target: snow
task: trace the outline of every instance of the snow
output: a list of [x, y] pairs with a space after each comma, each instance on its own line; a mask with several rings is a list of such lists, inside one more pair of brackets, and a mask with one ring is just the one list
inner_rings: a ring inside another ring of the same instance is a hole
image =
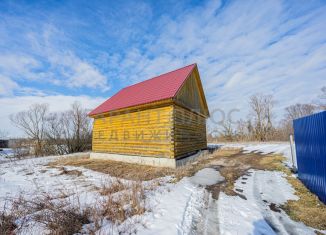
[[204, 186], [207, 186], [212, 185], [223, 181], [226, 179], [222, 176], [221, 176], [220, 172], [215, 170], [216, 169], [209, 168], [205, 168], [199, 171], [192, 177], [190, 179], [192, 183]]
[[[270, 171], [250, 170], [247, 175], [239, 178], [235, 183], [235, 188], [243, 197], [227, 195], [221, 191], [217, 200], [213, 199], [211, 194], [205, 187], [220, 183], [225, 180], [218, 170], [211, 168], [204, 168], [191, 177], [186, 177], [175, 183], [169, 183], [170, 177], [158, 179], [162, 184], [146, 194], [147, 196], [150, 210], [139, 216], [131, 217], [120, 226], [128, 226], [128, 223], [133, 223], [137, 229], [137, 234], [143, 235], [188, 234], [306, 234], [314, 234], [312, 229], [303, 224], [292, 221], [282, 210], [278, 212], [270, 209], [271, 203], [275, 204], [276, 208], [289, 200], [297, 200], [294, 190], [287, 181], [283, 173]], [[59, 156], [47, 157], [6, 162], [0, 164], [0, 208], [4, 203], [5, 197], [14, 197], [22, 194], [27, 197], [32, 197], [37, 193], [48, 192], [52, 194], [59, 194], [64, 190], [70, 193], [68, 199], [74, 202], [74, 198], [77, 194], [81, 207], [97, 203], [102, 197], [95, 188], [102, 186], [103, 182], [109, 182], [117, 178], [108, 175], [79, 167], [64, 167], [68, 170], [77, 170], [82, 172], [81, 176], [61, 174], [61, 170], [57, 168], [50, 168], [45, 165], [61, 157]], [[258, 152], [262, 154], [276, 153], [286, 155], [287, 162], [291, 159], [290, 146], [286, 143], [266, 143], [262, 144], [250, 143], [225, 143], [218, 146], [225, 148], [241, 147], [246, 152]], [[119, 232], [110, 221], [104, 220], [104, 224], [97, 234], [118, 234]], [[41, 227], [36, 227], [32, 234], [41, 234], [45, 232]], [[143, 182], [144, 186], [151, 182]]]
[[[52, 192], [59, 193], [60, 189], [64, 188], [74, 190], [76, 183], [80, 180], [76, 177], [65, 175], [61, 175], [61, 170], [54, 168], [50, 168], [45, 165], [50, 162], [60, 158], [60, 156], [52, 156], [50, 157], [32, 158], [23, 160], [4, 163], [1, 164], [0, 173], [1, 182], [0, 187], [0, 198], [4, 198], [7, 196], [16, 196], [22, 193], [33, 195], [34, 191], [45, 192]], [[105, 175], [95, 172], [90, 180], [83, 176], [83, 185], [85, 186], [91, 181], [95, 182]], [[87, 176], [87, 169], [79, 169]], [[68, 169], [72, 169], [72, 167], [65, 167]]]
[[[292, 161], [291, 148], [289, 143], [287, 142], [273, 143], [258, 143], [253, 142], [249, 143], [226, 143], [214, 144], [212, 143], [208, 145], [211, 146], [218, 146], [222, 148], [242, 148], [245, 154], [246, 153], [259, 153], [264, 155], [269, 154], [278, 154], [282, 155], [286, 158], [285, 163], [288, 167], [292, 167]], [[295, 161], [295, 167], [296, 165], [296, 159]]]
[[245, 195], [246, 199], [236, 196], [229, 196], [224, 193], [221, 193], [218, 201], [218, 214], [220, 221], [220, 234], [276, 234], [277, 230], [279, 234], [314, 234], [314, 230], [304, 225], [304, 224], [292, 221], [281, 209], [279, 213], [268, 208], [273, 203], [279, 206], [289, 200], [298, 200], [298, 197], [294, 195], [294, 190], [284, 177], [284, 174], [280, 172], [276, 172], [255, 170], [251, 170], [248, 176], [242, 177], [237, 180], [234, 187], [244, 191], [240, 194]]
[[204, 188], [192, 183], [190, 178], [186, 177], [174, 185], [169, 185], [168, 190], [163, 193], [157, 193], [152, 199], [154, 212], [145, 216], [145, 223], [146, 227], [141, 228], [137, 234], [150, 235], [152, 234], [161, 235], [170, 234], [168, 235], [179, 234], [188, 234], [191, 232], [193, 223], [196, 217], [200, 216], [200, 208], [202, 208], [205, 203], [205, 195], [206, 191]]
[[[146, 215], [144, 218], [146, 227], [140, 228], [138, 234], [145, 235], [149, 235], [154, 234], [159, 235], [172, 234], [196, 234], [195, 230], [202, 229], [212, 230], [212, 224], [205, 226], [205, 222], [204, 208], [208, 207], [208, 205], [212, 205], [216, 206], [216, 203], [212, 202], [209, 193], [203, 186], [209, 186], [224, 181], [224, 177], [220, 175], [220, 173], [214, 169], [210, 168], [204, 168], [191, 177], [186, 177], [177, 183], [167, 185], [165, 191], [156, 193], [152, 198], [152, 202], [154, 210], [154, 213]], [[217, 224], [217, 212], [213, 219], [216, 226]]]
[[[96, 189], [97, 188], [102, 186], [103, 182], [111, 182], [115, 178], [103, 173], [92, 171], [84, 168], [64, 166], [66, 170], [77, 170], [82, 172], [81, 176], [62, 174], [62, 169], [48, 167], [47, 164], [52, 161], [56, 160], [63, 156], [52, 156], [50, 157], [34, 158], [16, 161], [12, 161], [0, 164], [0, 208], [4, 208], [8, 198], [16, 198], [22, 195], [26, 198], [31, 199], [43, 193], [49, 194], [55, 198], [61, 198], [62, 193], [69, 195], [65, 200], [74, 205], [78, 206], [82, 209], [90, 205], [93, 205], [98, 202], [103, 198]], [[45, 234], [45, 227], [38, 224], [33, 224], [33, 226], [28, 228], [28, 232], [21, 234]], [[87, 155], [87, 153], [85, 154], [79, 153], [78, 156]], [[74, 155], [70, 155], [70, 157], [74, 157]]]

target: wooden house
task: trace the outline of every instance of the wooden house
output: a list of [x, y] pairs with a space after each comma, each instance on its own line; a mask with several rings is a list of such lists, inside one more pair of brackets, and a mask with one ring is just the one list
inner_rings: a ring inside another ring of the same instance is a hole
[[[92, 149], [91, 157], [96, 158], [101, 158], [154, 165], [167, 166], [174, 166], [176, 160], [184, 157], [203, 149], [207, 148], [206, 131], [206, 120], [209, 115], [209, 112], [197, 66], [196, 63], [188, 66], [181, 68], [124, 88], [89, 113], [90, 117], [94, 118], [93, 130]], [[172, 165], [168, 159], [173, 160]]]

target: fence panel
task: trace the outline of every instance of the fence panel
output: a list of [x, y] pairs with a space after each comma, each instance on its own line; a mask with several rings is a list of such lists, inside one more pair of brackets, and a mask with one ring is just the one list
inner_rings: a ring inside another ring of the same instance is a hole
[[297, 159], [298, 171], [299, 179], [314, 193], [326, 204], [326, 111], [305, 117], [294, 120], [294, 129], [295, 143]]

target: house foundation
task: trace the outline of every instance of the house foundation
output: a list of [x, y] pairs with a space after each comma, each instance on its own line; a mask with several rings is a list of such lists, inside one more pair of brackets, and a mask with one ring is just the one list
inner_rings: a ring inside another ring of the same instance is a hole
[[93, 159], [110, 160], [114, 161], [118, 161], [135, 164], [146, 165], [151, 166], [158, 167], [177, 168], [183, 166], [192, 162], [196, 161], [196, 159], [204, 154], [207, 154], [209, 150], [201, 150], [177, 159], [168, 158], [164, 157], [150, 157], [146, 156], [128, 155], [119, 154], [107, 153], [91, 152], [90, 154], [90, 158]]

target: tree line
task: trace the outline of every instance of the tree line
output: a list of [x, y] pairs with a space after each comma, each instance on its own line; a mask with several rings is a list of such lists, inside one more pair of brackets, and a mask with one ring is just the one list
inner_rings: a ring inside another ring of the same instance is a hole
[[[18, 155], [27, 152], [21, 150], [32, 149], [35, 156], [56, 155], [67, 154], [91, 150], [92, 138], [92, 121], [87, 115], [87, 110], [82, 107], [80, 103], [74, 102], [69, 110], [62, 112], [50, 112], [47, 104], [33, 104], [27, 110], [19, 112], [10, 116], [11, 122], [25, 133], [28, 138], [21, 141], [16, 141], [15, 147]], [[315, 102], [309, 103], [299, 103], [286, 107], [283, 118], [277, 122], [275, 120], [275, 109], [276, 101], [272, 95], [258, 94], [253, 95], [248, 99], [249, 113], [247, 119], [241, 119], [235, 122], [228, 119], [224, 120], [222, 124], [208, 132], [208, 141], [284, 141], [288, 140], [289, 135], [294, 133], [292, 125], [294, 119], [309, 115], [321, 110], [326, 110], [326, 87], [323, 87], [320, 94]]]
[[[76, 152], [80, 152], [91, 149], [92, 131], [91, 125], [92, 125], [91, 119], [87, 115], [87, 110], [83, 108], [79, 102], [74, 102], [69, 110], [62, 112], [50, 112], [47, 104], [32, 104], [26, 111], [22, 111], [12, 115], [10, 117], [11, 122], [25, 133], [29, 140], [29, 148], [31, 148], [36, 156], [42, 156], [56, 154], [67, 154]], [[22, 144], [17, 143], [17, 148], [27, 147], [25, 146], [18, 146]]]
[[233, 122], [229, 119], [224, 120], [219, 126], [215, 126], [212, 130], [208, 131], [208, 141], [285, 141], [289, 139], [289, 135], [293, 133], [293, 120], [302, 117], [309, 115], [322, 110], [326, 110], [326, 86], [321, 88], [321, 93], [316, 100], [310, 103], [299, 103], [291, 105], [285, 108], [283, 118], [277, 122], [275, 119], [275, 106], [277, 103], [273, 96], [259, 93], [251, 96], [248, 101], [249, 113], [247, 119], [241, 119], [235, 122]]

